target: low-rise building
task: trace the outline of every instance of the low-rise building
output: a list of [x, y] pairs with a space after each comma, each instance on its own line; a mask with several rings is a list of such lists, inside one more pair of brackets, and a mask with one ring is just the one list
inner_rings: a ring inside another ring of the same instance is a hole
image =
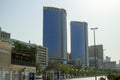
[[10, 67], [11, 63], [11, 51], [12, 45], [6, 42], [0, 42], [0, 66], [3, 67], [7, 66]]
[[111, 57], [107, 56], [106, 57], [106, 58], [104, 62], [111, 62]]
[[112, 70], [116, 69], [116, 61], [111, 61], [113, 62], [104, 62], [103, 65], [104, 69], [108, 69]]
[[[30, 43], [30, 40], [27, 44], [27, 42], [19, 41], [21, 40], [12, 39], [9, 41], [13, 44], [15, 44], [13, 43], [17, 41], [25, 45], [35, 47], [37, 48], [36, 60], [39, 65], [40, 63], [40, 68], [43, 69], [45, 69], [48, 65], [48, 48], [35, 44]], [[22, 55], [23, 60], [25, 56], [27, 57], [29, 55]], [[19, 53], [18, 54], [19, 56]], [[32, 64], [31, 63], [31, 65], [32, 65]]]
[[6, 32], [7, 31], [2, 31], [0, 26], [0, 40], [9, 40], [11, 36], [10, 33]]
[[[32, 66], [28, 63], [26, 62], [25, 64], [22, 60], [23, 57], [20, 57], [20, 55], [23, 56], [21, 55], [25, 55], [24, 54], [16, 52], [13, 52], [12, 49], [12, 45], [8, 42], [1, 42], [0, 40], [0, 80], [34, 80], [35, 78], [36, 68], [35, 64], [34, 66]], [[14, 58], [15, 56], [17, 58]], [[13, 56], [14, 53], [14, 57]]]

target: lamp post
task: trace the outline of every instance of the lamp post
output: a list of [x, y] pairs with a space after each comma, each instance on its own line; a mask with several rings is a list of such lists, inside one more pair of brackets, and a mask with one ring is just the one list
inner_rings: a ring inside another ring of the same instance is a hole
[[[95, 69], [97, 72], [97, 56], [96, 51], [96, 47], [95, 34], [95, 30], [99, 28], [96, 27], [95, 28], [91, 28], [92, 31], [93, 29], [94, 41], [94, 53], [95, 65]], [[95, 74], [95, 80], [97, 80], [97, 76]]]

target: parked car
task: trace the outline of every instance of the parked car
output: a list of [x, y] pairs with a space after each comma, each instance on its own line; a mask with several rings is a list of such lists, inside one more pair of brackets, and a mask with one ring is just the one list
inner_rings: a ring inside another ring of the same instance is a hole
[[42, 77], [42, 75], [37, 75], [36, 78], [36, 80], [43, 80]]

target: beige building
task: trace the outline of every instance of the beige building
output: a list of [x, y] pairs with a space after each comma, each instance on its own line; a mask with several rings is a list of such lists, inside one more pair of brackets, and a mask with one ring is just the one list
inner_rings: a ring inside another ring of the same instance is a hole
[[12, 45], [6, 42], [0, 42], [0, 66], [3, 67], [7, 66], [10, 67], [11, 63], [11, 49]]
[[[23, 44], [24, 44], [28, 46], [36, 46], [37, 48], [37, 54], [36, 59], [38, 64], [40, 64], [40, 66], [43, 70], [44, 69], [48, 66], [48, 48], [44, 47], [40, 45], [30, 43], [30, 40], [29, 43], [18, 40], [14, 39], [11, 39], [10, 43], [11, 42], [12, 43], [18, 41]], [[20, 57], [23, 57], [21, 58], [25, 57], [25, 55]], [[18, 55], [19, 55], [19, 54], [18, 53]]]
[[6, 42], [1, 42], [0, 40], [0, 80], [30, 80], [30, 75], [35, 76], [36, 71], [36, 67], [34, 66], [29, 66], [23, 65], [25, 66], [21, 65], [17, 64], [18, 65], [14, 64], [11, 64], [11, 55], [12, 51], [11, 53], [12, 45], [10, 43]]
[[42, 69], [45, 69], [48, 65], [48, 49], [46, 47], [38, 46], [37, 47], [37, 51], [38, 49], [37, 54], [37, 61], [40, 65]]
[[0, 26], [0, 40], [9, 40], [11, 36], [10, 33], [6, 32], [7, 31], [2, 31]]

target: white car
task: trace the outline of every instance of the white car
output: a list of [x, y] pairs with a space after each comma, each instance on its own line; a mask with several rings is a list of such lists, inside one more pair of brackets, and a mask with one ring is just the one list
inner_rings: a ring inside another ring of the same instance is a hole
[[42, 75], [38, 75], [40, 76], [36, 76], [36, 80], [43, 80], [42, 77]]

